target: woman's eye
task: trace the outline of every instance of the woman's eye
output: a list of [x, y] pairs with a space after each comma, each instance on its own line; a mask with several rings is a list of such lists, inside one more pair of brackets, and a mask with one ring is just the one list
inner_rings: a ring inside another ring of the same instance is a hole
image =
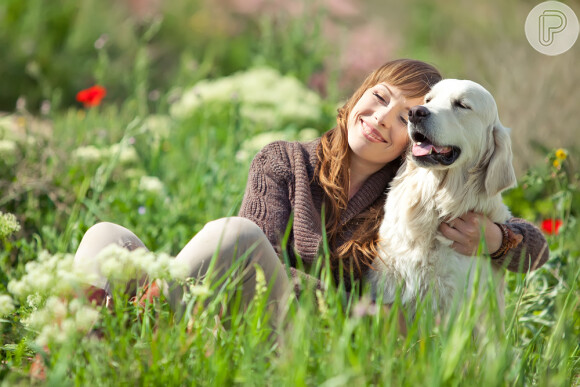
[[407, 121], [402, 115], [400, 118], [401, 122], [405, 125], [407, 125]]
[[373, 92], [373, 95], [377, 98], [384, 103], [387, 103], [386, 99], [381, 96], [378, 92]]

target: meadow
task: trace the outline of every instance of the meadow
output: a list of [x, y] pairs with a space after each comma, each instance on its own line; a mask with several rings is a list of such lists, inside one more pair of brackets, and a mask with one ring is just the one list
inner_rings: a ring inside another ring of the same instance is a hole
[[[524, 18], [533, 5], [520, 1], [492, 1], [475, 6], [459, 1], [362, 2], [336, 1], [305, 2], [257, 1], [132, 1], [60, 0], [58, 5], [37, 1], [5, 0], [0, 6], [0, 43], [5, 53], [0, 69], [0, 213], [0, 380], [2, 385], [324, 385], [528, 385], [557, 386], [580, 385], [580, 223], [580, 206], [577, 107], [580, 77], [575, 66], [580, 56], [578, 45], [556, 58], [535, 53], [522, 35]], [[113, 251], [111, 256], [148, 272], [154, 278], [169, 278], [175, 270], [170, 259], [210, 220], [237, 214], [244, 191], [249, 163], [259, 148], [276, 139], [310, 141], [334, 126], [337, 108], [369, 70], [395, 57], [412, 57], [434, 63], [447, 77], [470, 78], [483, 84], [495, 95], [503, 124], [511, 128], [519, 185], [503, 196], [514, 215], [532, 221], [546, 233], [551, 258], [542, 268], [526, 274], [506, 272], [506, 310], [503, 318], [495, 308], [483, 312], [474, 298], [445, 321], [424, 307], [404, 331], [399, 327], [397, 303], [391, 311], [371, 304], [369, 296], [348, 296], [340, 284], [331, 284], [325, 269], [317, 268], [329, 287], [324, 293], [310, 289], [288, 306], [285, 328], [278, 334], [272, 332], [264, 302], [267, 285], [260, 282], [252, 306], [242, 313], [233, 281], [190, 283], [189, 319], [177, 320], [166, 302], [137, 307], [120, 292], [113, 294], [113, 308], [95, 306], [78, 296], [81, 287], [71, 266], [72, 256], [87, 228], [100, 221], [116, 222], [134, 231], [152, 252], [138, 257]], [[44, 364], [44, 376], [35, 375], [35, 362]], [[476, 328], [485, 333], [473, 337]]]

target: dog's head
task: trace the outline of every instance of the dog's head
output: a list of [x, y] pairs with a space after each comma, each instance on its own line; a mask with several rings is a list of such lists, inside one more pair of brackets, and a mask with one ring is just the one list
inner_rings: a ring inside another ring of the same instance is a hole
[[516, 184], [516, 180], [512, 162], [511, 142], [509, 136], [509, 130], [500, 123], [495, 102], [490, 93], [479, 84], [466, 80], [445, 79], [437, 83], [426, 96], [424, 105], [413, 107], [409, 112], [409, 122], [408, 129], [412, 144], [412, 157], [414, 162], [421, 167], [437, 169], [449, 169], [460, 168], [465, 171], [475, 168], [485, 170], [484, 181], [485, 189], [489, 195], [494, 195]]

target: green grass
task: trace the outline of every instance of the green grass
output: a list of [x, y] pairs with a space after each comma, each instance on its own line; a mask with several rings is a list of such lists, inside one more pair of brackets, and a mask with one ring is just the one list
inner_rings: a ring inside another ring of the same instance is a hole
[[[506, 273], [506, 313], [502, 319], [494, 306], [484, 312], [473, 302], [443, 322], [426, 307], [408, 324], [406, 335], [399, 330], [397, 305], [390, 311], [369, 305], [368, 296], [350, 298], [338, 284], [321, 295], [310, 289], [290, 305], [282, 331], [273, 333], [261, 297], [242, 313], [234, 285], [214, 286], [209, 304], [202, 294], [191, 299], [192, 318], [176, 321], [167, 303], [154, 303], [141, 312], [122, 294], [114, 294], [114, 310], [100, 309], [96, 329], [102, 337], [71, 330], [63, 342], [49, 344], [49, 355], [38, 342], [39, 331], [25, 321], [52, 296], [49, 290], [29, 299], [15, 297], [15, 310], [0, 319], [0, 378], [5, 385], [28, 385], [32, 357], [43, 353], [48, 373], [45, 383], [63, 385], [108, 384], [293, 385], [579, 385], [580, 368], [580, 313], [578, 215], [580, 197], [572, 152], [559, 169], [552, 165], [556, 154], [548, 147], [542, 153], [546, 158], [520, 178], [520, 187], [505, 196], [514, 214], [535, 222], [552, 217], [565, 221], [558, 235], [548, 236], [552, 257], [544, 267], [527, 275]], [[320, 102], [318, 120], [266, 124], [243, 114], [243, 107], [259, 108], [230, 94], [182, 116], [171, 115], [171, 107], [193, 81], [265, 64], [298, 76], [304, 83], [311, 72], [318, 71], [329, 47], [316, 51], [318, 24], [301, 35], [303, 19], [290, 26], [270, 20], [249, 20], [231, 53], [221, 31], [205, 31], [196, 42], [184, 42], [188, 24], [178, 11], [187, 5], [178, 3], [165, 13], [166, 23], [158, 30], [120, 28], [110, 36], [126, 36], [110, 45], [107, 55], [75, 51], [71, 45], [59, 45], [62, 34], [43, 44], [42, 52], [58, 52], [53, 64], [46, 64], [42, 89], [31, 91], [32, 100], [45, 98], [53, 102], [52, 111], [36, 115], [22, 109], [0, 119], [0, 140], [15, 144], [0, 160], [0, 212], [15, 214], [21, 228], [0, 233], [0, 294], [7, 294], [8, 283], [26, 275], [28, 262], [37, 262], [44, 249], [63, 263], [75, 251], [85, 231], [98, 221], [111, 221], [132, 229], [152, 251], [174, 255], [209, 221], [237, 213], [243, 195], [250, 160], [246, 153], [255, 152], [260, 136], [297, 139], [305, 125], [321, 133], [334, 125], [336, 101], [333, 95]], [[74, 69], [105, 83], [117, 81], [119, 74], [131, 74], [113, 88], [101, 106], [89, 110], [73, 106], [72, 95], [82, 82], [74, 78], [59, 86], [59, 81], [68, 68], [57, 64], [74, 51], [93, 65]], [[448, 29], [431, 38], [420, 28], [402, 51], [444, 65], [447, 71], [469, 72], [463, 67], [485, 52], [476, 53], [461, 63], [445, 64], [445, 52], [455, 61], [458, 54], [445, 44]], [[160, 47], [174, 53], [185, 47], [170, 75], [164, 74], [160, 61], [145, 55], [145, 48]], [[47, 19], [103, 11], [97, 4], [86, 0], [80, 10], [67, 6]], [[12, 37], [0, 29], [0, 39], [14, 49], [34, 33], [19, 28]], [[92, 43], [99, 29], [76, 24], [75, 39]], [[10, 11], [0, 18], [27, 12], [18, 2], [7, 2]], [[186, 73], [192, 52], [199, 53], [197, 71]], [[26, 20], [33, 21], [44, 5], [35, 2]], [[20, 56], [11, 53], [10, 68], [25, 67]], [[429, 22], [435, 24], [453, 11], [445, 8]], [[428, 9], [416, 8], [410, 18], [421, 18]], [[263, 107], [274, 116], [281, 110], [275, 105]], [[143, 176], [158, 178], [148, 190]], [[147, 93], [155, 88], [161, 93], [154, 101]], [[127, 58], [116, 49], [128, 46]], [[491, 80], [492, 84], [503, 84], [506, 77]], [[469, 38], [460, 38], [458, 45], [468, 44]], [[481, 72], [493, 73], [491, 64]], [[472, 336], [476, 325], [482, 333]], [[302, 61], [293, 72], [294, 61]], [[8, 94], [1, 95], [5, 107]], [[475, 26], [468, 34], [478, 34]]]

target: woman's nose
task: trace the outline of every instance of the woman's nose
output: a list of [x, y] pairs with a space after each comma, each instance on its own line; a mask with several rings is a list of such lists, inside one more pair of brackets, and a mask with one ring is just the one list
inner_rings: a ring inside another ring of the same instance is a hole
[[374, 114], [373, 114], [378, 124], [385, 127], [388, 126], [389, 115], [390, 111], [391, 110], [386, 107], [375, 110]]

